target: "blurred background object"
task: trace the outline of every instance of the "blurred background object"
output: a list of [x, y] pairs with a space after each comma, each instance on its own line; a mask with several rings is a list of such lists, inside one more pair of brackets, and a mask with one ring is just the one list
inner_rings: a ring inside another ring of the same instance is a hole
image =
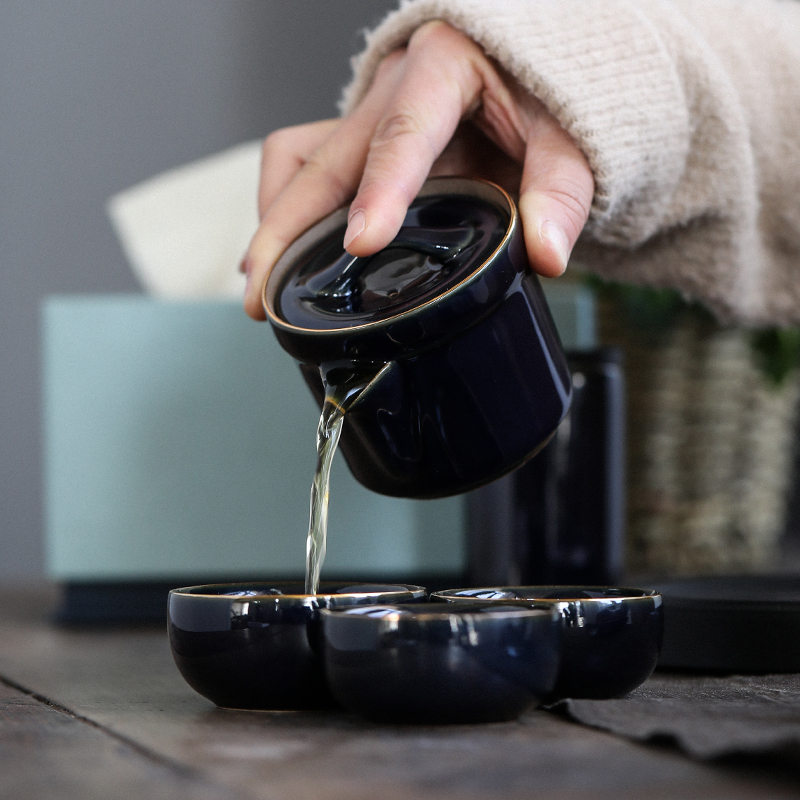
[[471, 492], [467, 500], [467, 553], [469, 581], [475, 586], [512, 585], [616, 585], [622, 581], [625, 555], [625, 390], [620, 351], [616, 348], [593, 348], [594, 335], [590, 341], [568, 343], [567, 357], [573, 384], [572, 407], [550, 441], [535, 457], [509, 475]]
[[258, 227], [258, 212], [253, 200], [258, 191], [263, 140], [257, 139], [158, 174], [109, 198], [107, 210], [130, 266], [142, 286], [151, 296], [178, 299], [203, 298], [228, 298], [242, 302], [246, 281], [239, 269], [241, 259]]
[[356, 0], [327, 4], [278, 0], [186, 0], [123, 2], [119, 0], [4, 0], [0, 5], [0, 263], [2, 274], [0, 297], [0, 545], [0, 581], [24, 581], [43, 574], [42, 474], [39, 307], [43, 296], [55, 293], [140, 292], [104, 211], [109, 196], [152, 175], [261, 136], [278, 127], [335, 115], [340, 87], [349, 79], [349, 57], [361, 47], [360, 30], [376, 22], [394, 3], [389, 0]]
[[721, 324], [700, 306], [685, 302], [676, 292], [596, 283], [599, 294], [599, 334], [602, 342], [622, 347], [625, 355], [628, 408], [628, 503], [627, 570], [636, 574], [680, 576], [766, 572], [797, 567], [792, 550], [797, 537], [796, 504], [793, 500], [800, 377], [797, 367], [800, 339], [797, 330], [749, 331]]
[[[44, 402], [47, 575], [57, 581], [95, 594], [97, 582], [171, 582], [173, 587], [217, 580], [303, 577], [310, 488], [315, 460], [314, 436], [320, 413], [294, 361], [280, 348], [270, 328], [248, 319], [238, 301], [175, 301], [146, 297], [105, 296], [50, 297], [44, 307]], [[392, 498], [370, 492], [357, 483], [340, 457], [332, 467], [329, 547], [323, 578], [368, 579], [442, 576], [457, 580], [463, 572], [462, 502], [459, 496], [428, 502]], [[157, 610], [163, 617], [163, 597]]]

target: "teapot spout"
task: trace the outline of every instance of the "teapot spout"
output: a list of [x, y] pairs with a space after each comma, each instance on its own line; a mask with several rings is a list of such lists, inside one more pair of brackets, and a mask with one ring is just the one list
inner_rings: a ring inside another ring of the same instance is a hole
[[350, 361], [338, 361], [334, 362], [326, 362], [318, 366], [314, 364], [299, 363], [300, 372], [321, 409], [327, 397], [330, 401], [333, 394], [345, 411], [360, 400], [362, 394], [379, 382], [390, 364], [366, 366], [357, 365]]
[[[422, 457], [419, 433], [419, 416], [414, 396], [410, 389], [403, 365], [395, 360], [383, 366], [347, 407], [339, 446], [354, 477], [369, 489], [392, 496], [414, 496], [419, 492], [409, 488], [418, 475]], [[301, 372], [321, 408], [325, 400], [325, 389], [320, 368], [313, 365], [300, 364]]]

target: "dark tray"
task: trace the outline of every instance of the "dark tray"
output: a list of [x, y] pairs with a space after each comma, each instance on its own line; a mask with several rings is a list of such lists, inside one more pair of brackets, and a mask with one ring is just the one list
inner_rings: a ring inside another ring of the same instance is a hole
[[717, 576], [664, 582], [647, 587], [660, 590], [664, 601], [664, 634], [658, 668], [712, 672], [761, 673], [800, 672], [800, 576]]

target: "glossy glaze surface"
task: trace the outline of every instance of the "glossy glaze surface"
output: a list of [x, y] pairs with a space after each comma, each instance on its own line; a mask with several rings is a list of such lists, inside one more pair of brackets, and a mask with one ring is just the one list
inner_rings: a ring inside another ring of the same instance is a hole
[[278, 290], [276, 310], [281, 319], [299, 328], [332, 329], [378, 321], [409, 310], [443, 293], [465, 278], [494, 252], [504, 236], [509, 217], [498, 207], [479, 199], [456, 195], [433, 195], [415, 200], [409, 208], [401, 230], [391, 244], [375, 255], [365, 258], [352, 257], [343, 249], [344, 225], [335, 229], [297, 260]]
[[552, 690], [558, 668], [561, 623], [556, 609], [525, 609], [472, 603], [458, 608], [441, 605], [359, 608], [322, 612], [325, 670], [333, 695], [346, 708], [374, 720], [410, 723], [458, 723], [512, 720]]
[[445, 280], [438, 289], [399, 306], [396, 313], [361, 324], [313, 329], [289, 324], [279, 313], [279, 292], [299, 260], [344, 224], [346, 209], [336, 212], [300, 237], [277, 263], [265, 285], [264, 305], [279, 342], [298, 362], [319, 403], [323, 395], [319, 370], [337, 366], [373, 373], [374, 379], [346, 414], [340, 446], [353, 474], [366, 487], [387, 495], [424, 498], [456, 494], [497, 478], [528, 460], [549, 438], [570, 407], [571, 385], [569, 370], [538, 280], [529, 270], [522, 233], [512, 200], [492, 184], [462, 179], [434, 179], [425, 184], [420, 197], [454, 195], [458, 204], [471, 195], [479, 203], [492, 202], [507, 220], [499, 242], [487, 258], [464, 277], [457, 270], [454, 286]]
[[320, 653], [320, 609], [375, 604], [409, 603], [425, 601], [425, 590], [421, 587], [384, 585], [322, 584], [318, 595], [305, 595], [303, 583], [298, 581], [250, 584], [225, 584], [177, 589], [170, 592], [168, 604], [168, 628], [173, 657], [184, 679], [199, 693], [219, 706], [248, 709], [301, 709], [329, 707], [334, 704], [325, 684]]
[[661, 597], [657, 592], [630, 588], [564, 586], [531, 586], [527, 587], [492, 587], [435, 592], [431, 597], [433, 602], [468, 603], [480, 600], [531, 607], [556, 607], [561, 615], [563, 628], [562, 657], [557, 681], [548, 701], [566, 698], [606, 699], [623, 696], [638, 686], [651, 674], [657, 663], [663, 628], [663, 611]]

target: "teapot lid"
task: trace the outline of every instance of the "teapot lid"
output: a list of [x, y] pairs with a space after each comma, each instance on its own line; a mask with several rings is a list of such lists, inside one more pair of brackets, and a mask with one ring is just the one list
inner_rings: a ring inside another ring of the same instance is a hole
[[399, 233], [388, 246], [370, 257], [354, 257], [345, 251], [342, 244], [347, 222], [348, 208], [339, 209], [307, 230], [286, 250], [270, 272], [264, 285], [263, 300], [266, 313], [285, 349], [304, 360], [285, 339], [303, 339], [314, 361], [335, 357], [364, 357], [364, 345], [369, 343], [367, 358], [387, 359], [398, 356], [397, 345], [419, 347], [426, 338], [434, 337], [470, 309], [482, 316], [490, 305], [500, 302], [514, 277], [486, 282], [486, 271], [504, 250], [518, 225], [514, 203], [504, 190], [489, 182], [458, 178], [429, 178], [410, 207]]

